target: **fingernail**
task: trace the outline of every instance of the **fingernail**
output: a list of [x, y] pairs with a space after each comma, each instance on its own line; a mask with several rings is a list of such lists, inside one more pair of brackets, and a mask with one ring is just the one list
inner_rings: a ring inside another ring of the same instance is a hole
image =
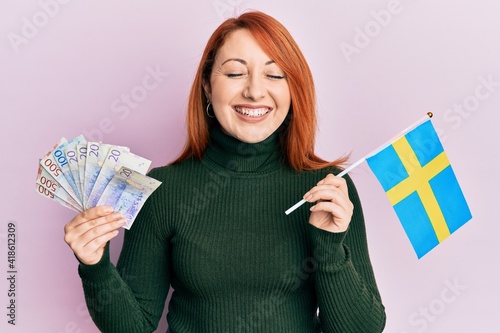
[[322, 180], [321, 181], [316, 184], [318, 185], [322, 185], [324, 183], [324, 179]]
[[125, 218], [122, 218], [116, 222], [120, 225], [125, 225], [127, 221]]
[[316, 207], [316, 205], [315, 205], [311, 207], [310, 206], [310, 211], [314, 211]]
[[115, 219], [119, 219], [123, 218], [121, 213], [120, 212], [116, 212], [113, 214], [113, 218]]
[[303, 198], [305, 199], [303, 200], [309, 201], [309, 200], [312, 196], [313, 195], [309, 192], [306, 192], [308, 193], [304, 194]]

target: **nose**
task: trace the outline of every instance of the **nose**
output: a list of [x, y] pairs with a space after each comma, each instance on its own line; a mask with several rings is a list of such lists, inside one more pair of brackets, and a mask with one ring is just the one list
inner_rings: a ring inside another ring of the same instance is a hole
[[262, 77], [254, 75], [250, 75], [248, 81], [248, 85], [244, 91], [243, 92], [244, 97], [255, 101], [265, 97], [266, 89]]

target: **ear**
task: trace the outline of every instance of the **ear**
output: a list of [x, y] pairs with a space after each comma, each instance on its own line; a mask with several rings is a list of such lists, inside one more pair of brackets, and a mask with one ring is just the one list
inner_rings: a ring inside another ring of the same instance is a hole
[[211, 99], [211, 89], [210, 82], [206, 80], [203, 80], [203, 87], [205, 94], [206, 97], [209, 102]]

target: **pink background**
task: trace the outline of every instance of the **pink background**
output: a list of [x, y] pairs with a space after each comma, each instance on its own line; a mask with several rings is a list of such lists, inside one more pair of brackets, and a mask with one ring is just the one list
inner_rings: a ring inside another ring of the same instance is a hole
[[[76, 261], [63, 239], [63, 227], [74, 213], [37, 195], [34, 188], [38, 160], [62, 135], [69, 139], [81, 133], [106, 142], [129, 146], [133, 152], [153, 160], [153, 166], [165, 165], [178, 154], [184, 142], [184, 122], [187, 94], [204, 45], [210, 34], [224, 18], [249, 8], [259, 9], [273, 15], [289, 28], [308, 59], [316, 80], [320, 121], [317, 148], [322, 157], [332, 159], [350, 151], [354, 161], [430, 111], [435, 113], [434, 121], [475, 218], [428, 255], [418, 261], [383, 191], [365, 163], [352, 172], [364, 205], [372, 260], [388, 316], [386, 332], [406, 333], [423, 332], [499, 332], [499, 243], [496, 238], [500, 230], [497, 214], [499, 192], [498, 169], [500, 86], [500, 3], [495, 0], [467, 1], [445, 0], [316, 1], [312, 2], [283, 0], [268, 2], [233, 0], [199, 1], [88, 1], [48, 0], [16, 2], [3, 0], [0, 4], [0, 89], [2, 174], [0, 237], [0, 332], [98, 332], [85, 310]], [[6, 226], [11, 219], [18, 224], [18, 269], [17, 326], [7, 325]], [[149, 79], [149, 91], [143, 87], [143, 79], [153, 70], [162, 72], [156, 81]], [[133, 104], [127, 106], [120, 100], [124, 94], [132, 94]], [[121, 238], [111, 246], [115, 261], [121, 244]], [[166, 326], [163, 318], [159, 331], [164, 333]], [[342, 50], [350, 47], [354, 54], [344, 54]]]

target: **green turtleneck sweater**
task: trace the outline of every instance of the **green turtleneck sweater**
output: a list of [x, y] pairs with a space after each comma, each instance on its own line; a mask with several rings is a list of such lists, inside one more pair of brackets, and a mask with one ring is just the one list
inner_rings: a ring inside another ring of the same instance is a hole
[[[174, 165], [153, 169], [149, 174], [163, 183], [146, 202], [132, 228], [126, 232], [123, 247], [116, 267], [110, 262], [108, 249], [99, 263], [92, 265], [80, 264], [79, 269], [90, 314], [101, 331], [125, 333], [154, 331], [161, 316], [169, 287], [174, 289], [168, 308], [167, 320], [173, 333], [241, 333], [245, 332], [290, 333], [350, 333], [382, 332], [385, 322], [385, 313], [375, 281], [368, 253], [363, 215], [359, 199], [352, 181], [346, 176], [350, 198], [355, 207], [349, 230], [342, 233], [332, 233], [318, 229], [308, 223], [309, 205], [304, 205], [288, 216], [284, 212], [321, 179], [337, 169], [295, 172], [283, 162], [277, 132], [259, 144], [246, 144], [224, 134], [216, 127], [210, 132], [211, 140], [202, 160], [192, 159]], [[319, 306], [319, 321], [316, 315]]]

